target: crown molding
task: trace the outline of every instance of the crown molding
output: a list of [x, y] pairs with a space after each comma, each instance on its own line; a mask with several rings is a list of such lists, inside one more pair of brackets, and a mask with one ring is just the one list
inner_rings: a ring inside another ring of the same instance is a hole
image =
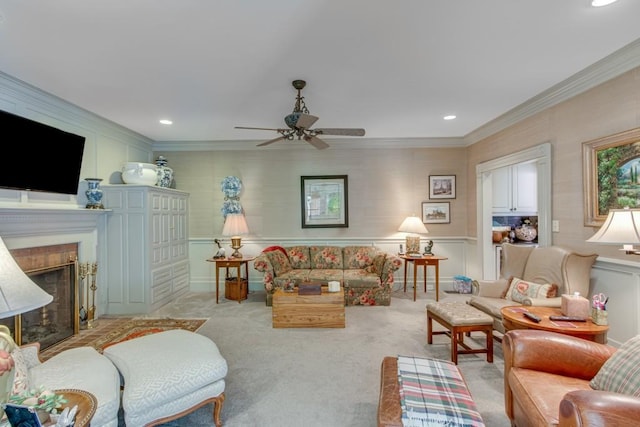
[[467, 145], [471, 145], [481, 140], [546, 109], [556, 105], [640, 66], [640, 38], [577, 73], [517, 106], [495, 119], [474, 130], [464, 137]]

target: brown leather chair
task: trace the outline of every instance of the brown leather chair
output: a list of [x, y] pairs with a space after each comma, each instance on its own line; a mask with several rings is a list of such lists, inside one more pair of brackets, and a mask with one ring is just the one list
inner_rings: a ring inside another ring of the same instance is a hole
[[535, 330], [513, 330], [505, 333], [502, 344], [504, 353], [504, 385], [505, 411], [513, 426], [521, 427], [560, 426], [596, 426], [603, 427], [639, 425], [640, 420], [640, 398], [616, 393], [593, 390], [588, 383], [598, 372], [607, 359], [617, 350], [613, 347], [557, 333]]

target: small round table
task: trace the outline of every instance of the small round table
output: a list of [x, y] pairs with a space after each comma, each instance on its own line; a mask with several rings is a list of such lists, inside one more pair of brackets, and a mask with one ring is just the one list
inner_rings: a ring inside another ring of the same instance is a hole
[[75, 418], [75, 422], [74, 427], [88, 427], [95, 412], [97, 407], [97, 399], [93, 394], [83, 390], [75, 389], [57, 389], [53, 391], [57, 394], [62, 394], [64, 398], [69, 402], [63, 405], [63, 409], [67, 407], [71, 408], [76, 405], [78, 406], [77, 412]]
[[[502, 322], [506, 330], [519, 329], [529, 329], [544, 330], [569, 335], [604, 344], [607, 342], [607, 332], [609, 328], [607, 325], [596, 325], [589, 318], [584, 322], [551, 321], [548, 316], [557, 315], [562, 315], [560, 308], [533, 306], [508, 306], [501, 309], [502, 318]], [[522, 315], [525, 310], [540, 317], [541, 321], [537, 323]]]

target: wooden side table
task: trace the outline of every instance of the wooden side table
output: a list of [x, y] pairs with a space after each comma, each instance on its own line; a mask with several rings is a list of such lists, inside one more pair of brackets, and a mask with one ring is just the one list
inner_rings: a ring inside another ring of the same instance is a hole
[[447, 260], [448, 258], [441, 256], [434, 255], [417, 257], [413, 257], [405, 255], [399, 255], [404, 261], [404, 292], [406, 292], [407, 282], [407, 263], [413, 263], [414, 267], [414, 275], [413, 279], [414, 283], [414, 291], [413, 300], [416, 301], [417, 281], [417, 276], [418, 266], [422, 266], [424, 271], [423, 277], [424, 283], [424, 292], [428, 291], [426, 285], [427, 279], [427, 266], [431, 265], [435, 267], [435, 285], [436, 301], [439, 301], [439, 262], [443, 260]]
[[[589, 318], [584, 322], [551, 321], [548, 316], [555, 315], [561, 315], [560, 308], [536, 306], [508, 306], [502, 308], [501, 311], [504, 326], [507, 331], [514, 329], [533, 329], [550, 331], [573, 336], [592, 341], [604, 344], [607, 342], [607, 334], [609, 327], [606, 325], [596, 325]], [[534, 322], [523, 315], [525, 310], [536, 315], [542, 319], [539, 323]]]
[[[247, 257], [243, 258], [221, 258], [217, 259], [213, 258], [207, 259], [206, 261], [215, 263], [216, 275], [216, 304], [219, 304], [219, 288], [220, 268], [225, 268], [226, 270], [225, 279], [230, 278], [229, 272], [229, 268], [235, 268], [237, 273], [236, 276], [236, 283], [238, 294], [238, 303], [247, 298], [249, 274], [248, 265], [249, 261], [254, 261], [255, 257]], [[243, 280], [241, 273], [241, 267], [244, 266], [245, 273], [245, 277]], [[246, 280], [246, 286], [243, 286], [244, 280]], [[225, 292], [226, 296], [231, 294]]]
[[[59, 389], [55, 390], [55, 394], [62, 394], [67, 399], [68, 403], [64, 405], [62, 409], [65, 407], [71, 408], [77, 404], [78, 408], [76, 415], [74, 427], [88, 427], [97, 408], [97, 400], [93, 394], [83, 390], [75, 389]], [[55, 423], [50, 425], [55, 425]]]

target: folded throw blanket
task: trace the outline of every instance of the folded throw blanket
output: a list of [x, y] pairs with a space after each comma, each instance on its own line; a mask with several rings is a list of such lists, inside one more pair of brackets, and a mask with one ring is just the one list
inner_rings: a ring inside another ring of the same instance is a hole
[[485, 425], [458, 368], [452, 362], [436, 359], [398, 356], [398, 377], [400, 388], [403, 427], [445, 426], [484, 427]]

